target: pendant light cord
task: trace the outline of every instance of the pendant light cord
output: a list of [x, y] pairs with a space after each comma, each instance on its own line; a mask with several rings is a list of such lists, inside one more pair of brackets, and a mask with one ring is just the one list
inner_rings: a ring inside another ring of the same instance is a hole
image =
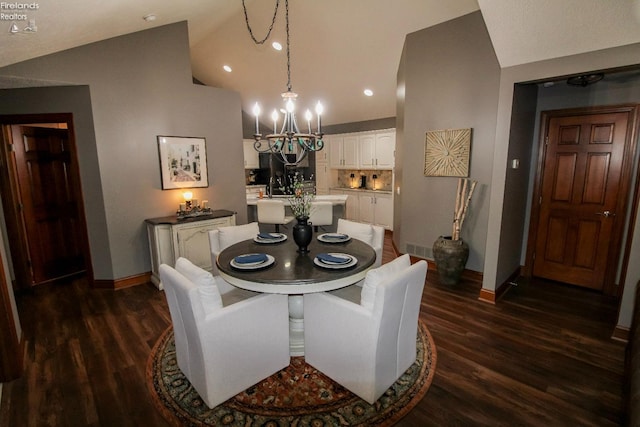
[[[269, 37], [273, 29], [275, 22], [279, 6], [279, 0], [276, 0], [275, 10], [272, 19], [270, 26], [266, 35], [263, 39], [259, 41], [254, 35], [251, 27], [249, 21], [247, 9], [245, 4], [245, 0], [242, 0], [242, 4], [243, 6], [246, 25], [252, 39], [256, 44], [263, 44]], [[288, 0], [287, 1], [287, 10], [288, 8]]]
[[[247, 9], [245, 4], [245, 0], [242, 1], [246, 25], [249, 33], [255, 44], [264, 44], [270, 36], [274, 26], [278, 11], [279, 5], [279, 0], [276, 0], [275, 10], [272, 19], [271, 24], [266, 35], [263, 39], [259, 40], [254, 36], [251, 26], [250, 26]], [[290, 46], [289, 23], [289, 13], [288, 0], [285, 0], [285, 13], [286, 35], [287, 72], [287, 88], [288, 92], [292, 92], [291, 78], [290, 55]]]
[[289, 13], [288, 0], [285, 0], [285, 13], [286, 32], [287, 66], [287, 88], [288, 92], [292, 91], [291, 79], [290, 60], [290, 53], [289, 18]]

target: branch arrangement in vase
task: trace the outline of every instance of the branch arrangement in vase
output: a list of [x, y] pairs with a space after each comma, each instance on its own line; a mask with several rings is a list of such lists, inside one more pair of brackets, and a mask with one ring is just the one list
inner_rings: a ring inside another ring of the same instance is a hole
[[315, 196], [312, 192], [306, 191], [304, 185], [304, 176], [300, 173], [297, 170], [291, 182], [287, 187], [281, 185], [280, 190], [284, 192], [287, 196], [292, 212], [296, 218], [303, 217], [309, 217], [311, 209], [311, 202], [314, 200]]
[[464, 178], [459, 178], [457, 187], [456, 200], [454, 214], [452, 236], [452, 240], [460, 240], [460, 233], [466, 216], [471, 199], [477, 183], [477, 181]]

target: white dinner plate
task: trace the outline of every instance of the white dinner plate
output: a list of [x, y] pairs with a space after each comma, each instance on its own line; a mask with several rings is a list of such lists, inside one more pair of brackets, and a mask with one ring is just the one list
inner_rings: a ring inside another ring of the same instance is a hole
[[317, 239], [322, 242], [327, 243], [343, 243], [348, 242], [351, 238], [351, 237], [347, 235], [345, 236], [347, 237], [342, 239], [340, 238], [332, 238], [332, 236], [344, 236], [345, 234], [341, 233], [325, 233], [317, 236]]
[[273, 236], [278, 236], [277, 238], [267, 239], [256, 236], [253, 238], [254, 242], [262, 244], [266, 244], [279, 243], [284, 241], [287, 240], [287, 235], [282, 233], [267, 233]]
[[245, 264], [235, 262], [235, 258], [230, 261], [230, 265], [234, 268], [241, 270], [254, 270], [261, 269], [267, 267], [271, 265], [275, 262], [275, 258], [267, 253], [266, 255], [268, 260], [259, 262], [251, 263], [243, 263]]
[[314, 264], [323, 268], [334, 269], [339, 269], [348, 268], [353, 266], [357, 264], [357, 258], [354, 257], [348, 254], [342, 253], [329, 253], [329, 255], [339, 257], [343, 257], [350, 258], [350, 261], [345, 263], [331, 263], [326, 261], [322, 261], [316, 257], [314, 259]]

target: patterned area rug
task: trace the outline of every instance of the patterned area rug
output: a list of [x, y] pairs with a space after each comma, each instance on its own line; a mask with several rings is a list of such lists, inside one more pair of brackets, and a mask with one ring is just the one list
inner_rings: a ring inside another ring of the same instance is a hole
[[207, 407], [177, 366], [173, 331], [171, 327], [165, 331], [151, 353], [147, 367], [148, 384], [156, 406], [171, 424], [182, 426], [297, 426], [369, 426], [376, 425], [389, 426], [394, 424], [410, 411], [425, 395], [433, 379], [436, 363], [436, 349], [428, 329], [420, 321], [417, 342], [417, 361], [372, 406], [304, 362], [304, 357], [292, 357], [289, 366], [213, 409]]

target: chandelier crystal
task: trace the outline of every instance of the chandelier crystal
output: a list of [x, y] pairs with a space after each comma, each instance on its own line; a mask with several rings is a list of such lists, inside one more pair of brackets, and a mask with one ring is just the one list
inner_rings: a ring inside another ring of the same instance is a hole
[[[281, 94], [285, 106], [280, 111], [283, 117], [282, 125], [278, 131], [278, 125], [280, 118], [280, 114], [277, 109], [272, 110], [271, 117], [273, 124], [273, 133], [264, 135], [260, 132], [259, 118], [262, 111], [260, 106], [257, 102], [252, 109], [255, 119], [254, 149], [260, 153], [266, 153], [273, 154], [276, 159], [288, 166], [294, 166], [304, 160], [308, 153], [322, 150], [324, 146], [323, 135], [321, 128], [321, 116], [323, 112], [323, 106], [319, 101], [316, 105], [315, 110], [317, 121], [316, 132], [312, 131], [313, 114], [307, 109], [304, 116], [306, 121], [306, 132], [301, 132], [295, 114], [295, 103], [298, 96], [292, 89], [291, 80], [290, 51], [289, 14], [288, 0], [285, 0], [286, 45], [287, 61], [287, 91]], [[277, 1], [271, 25], [265, 38], [259, 41], [254, 36], [249, 24], [247, 11], [243, 0], [243, 5], [247, 27], [252, 38], [256, 44], [263, 44], [268, 38], [273, 28], [278, 9], [279, 1]]]

